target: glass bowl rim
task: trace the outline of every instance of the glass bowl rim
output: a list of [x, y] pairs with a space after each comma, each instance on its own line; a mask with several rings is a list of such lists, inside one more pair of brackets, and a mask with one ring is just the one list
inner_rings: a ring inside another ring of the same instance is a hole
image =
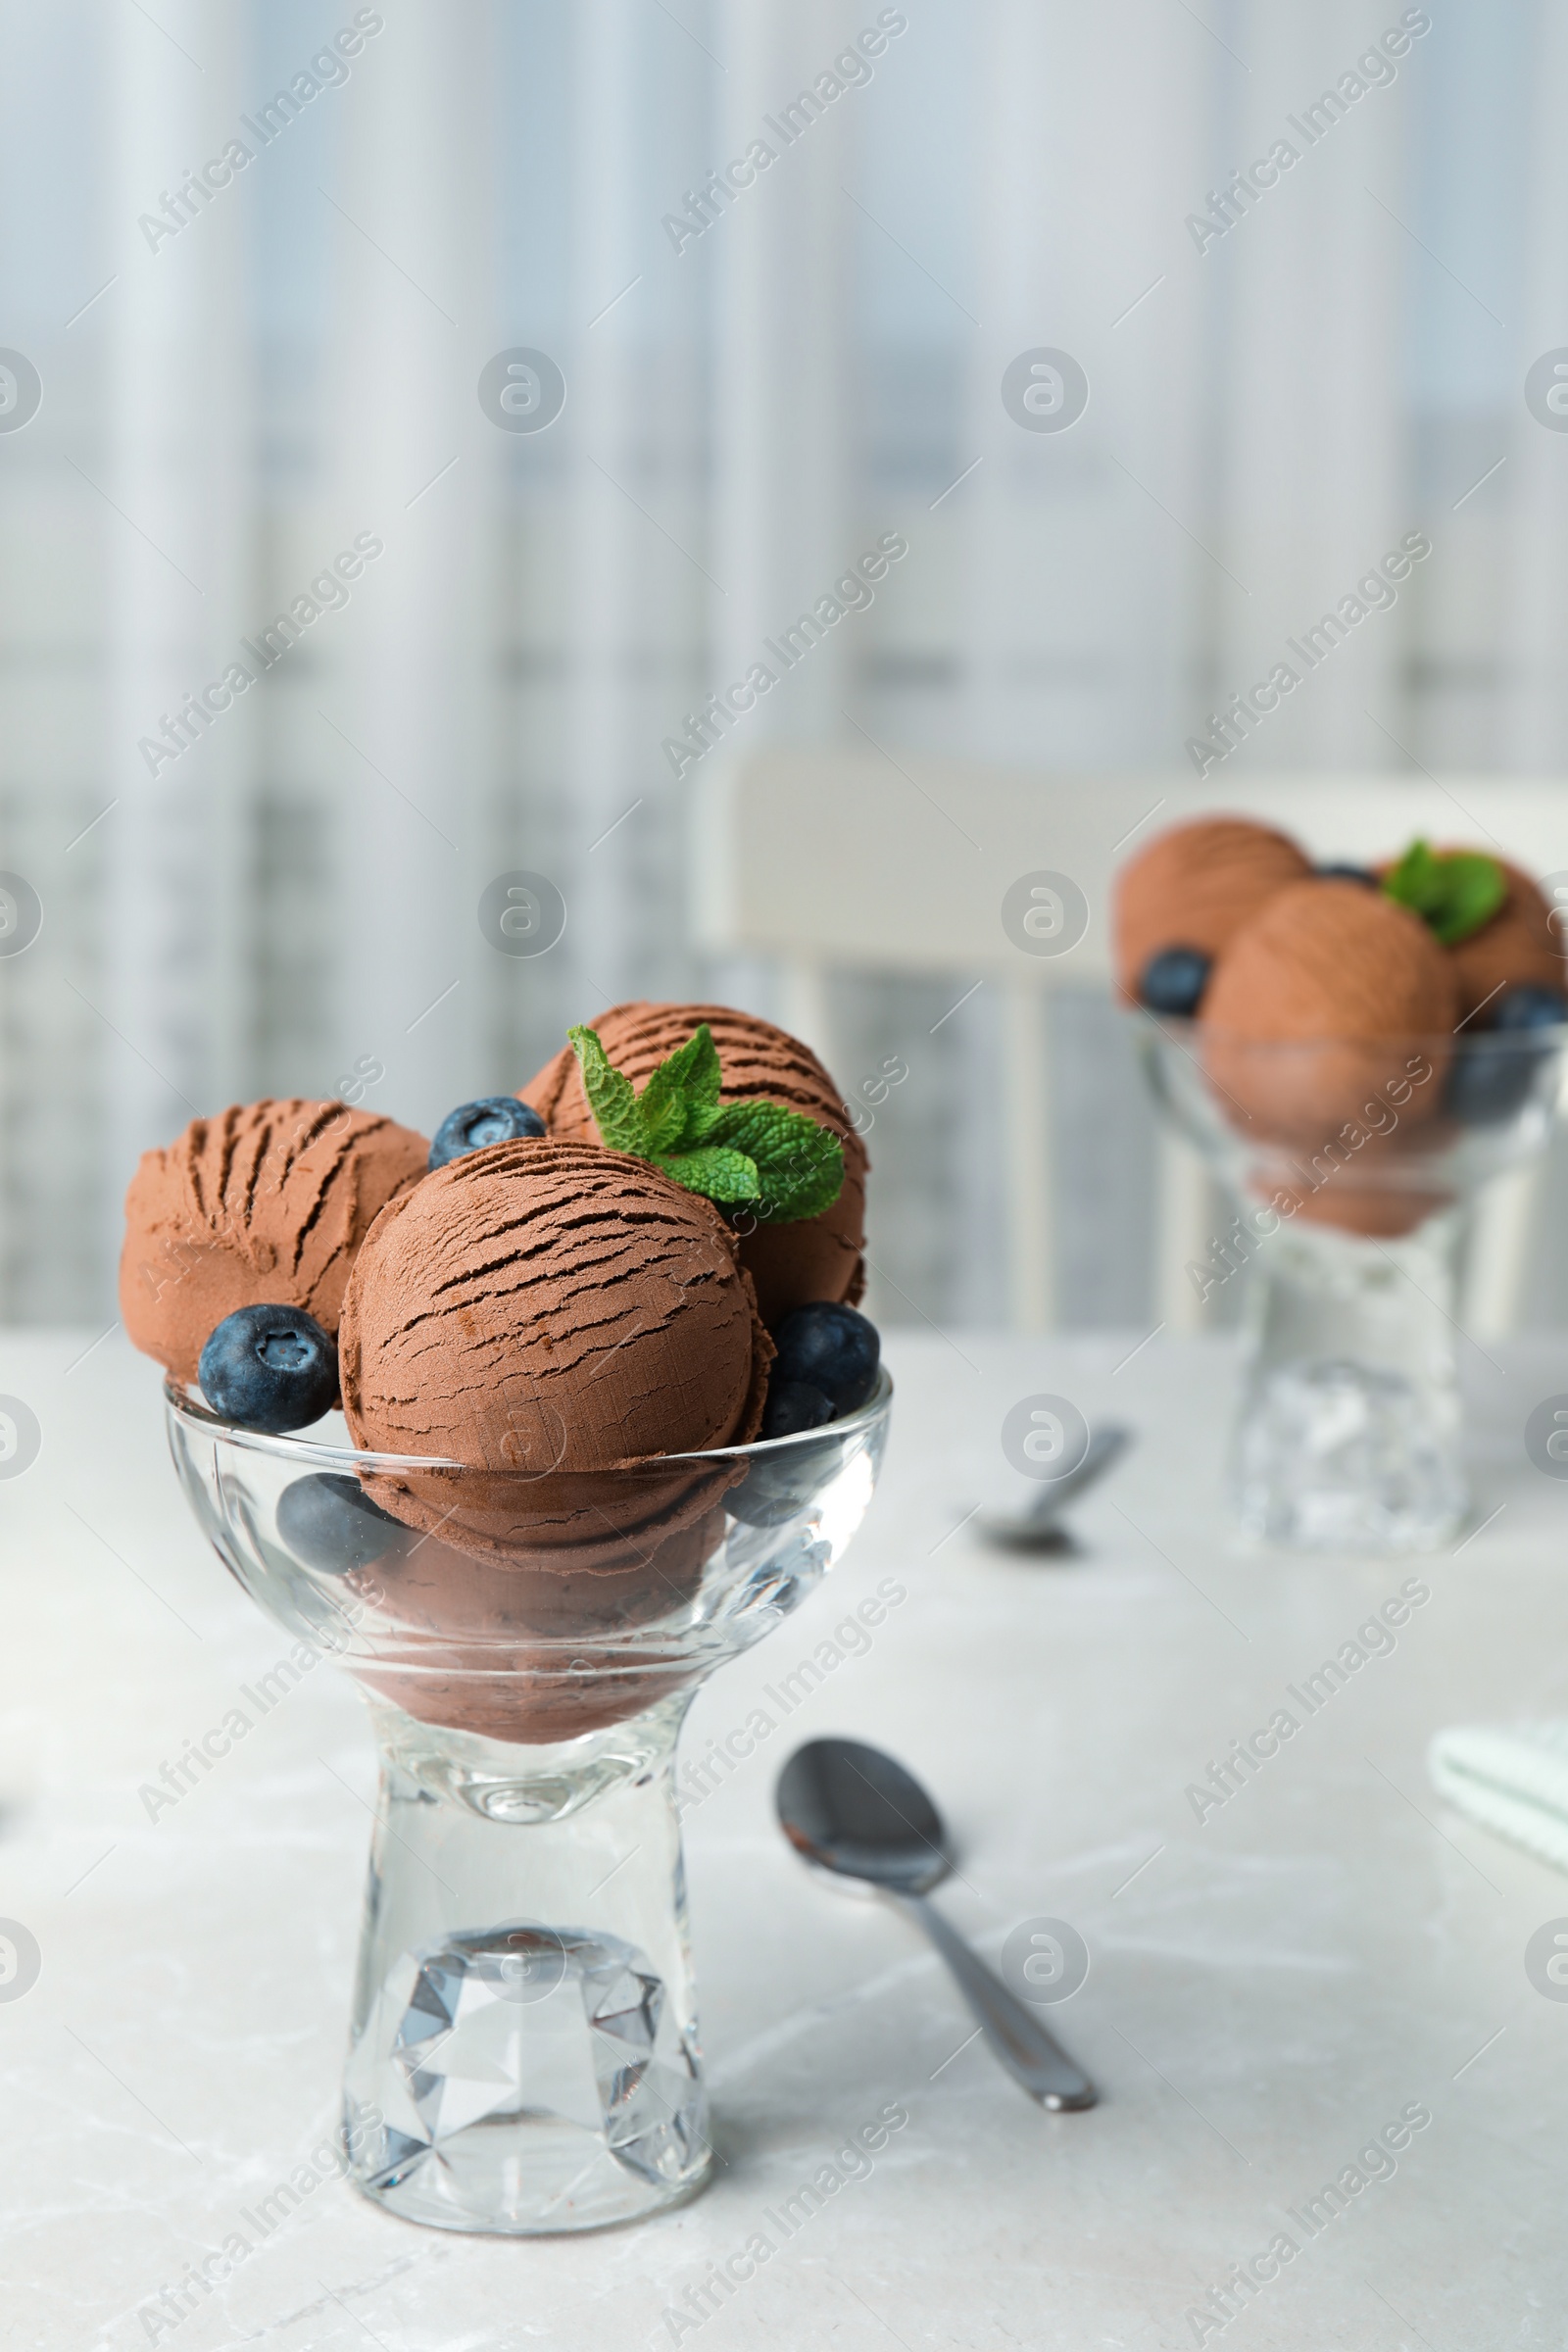
[[814, 1428], [774, 1439], [688, 1452], [651, 1455], [597, 1469], [535, 1471], [508, 1471], [467, 1464], [446, 1457], [373, 1452], [347, 1446], [330, 1446], [292, 1433], [275, 1434], [247, 1429], [219, 1416], [205, 1401], [168, 1375], [163, 1384], [166, 1406], [183, 1425], [251, 1451], [267, 1454], [305, 1470], [383, 1474], [421, 1472], [459, 1473], [469, 1478], [514, 1479], [520, 1488], [537, 1484], [541, 1477], [601, 1478], [658, 1474], [671, 1465], [698, 1466], [727, 1461], [787, 1460], [791, 1448], [805, 1447], [829, 1436], [858, 1435], [884, 1414], [894, 1396], [894, 1385], [885, 1363], [879, 1363], [876, 1387], [862, 1407]]
[[1470, 1029], [1464, 1022], [1451, 1031], [1437, 1033], [1413, 1030], [1290, 1038], [1250, 1038], [1189, 1015], [1160, 1015], [1142, 1005], [1127, 1008], [1141, 1034], [1158, 1038], [1185, 1054], [1208, 1039], [1225, 1045], [1226, 1050], [1275, 1054], [1376, 1049], [1451, 1049], [1458, 1039], [1469, 1045], [1484, 1042], [1497, 1048], [1542, 1050], [1568, 1047], [1568, 1015], [1561, 1022], [1526, 1030]]

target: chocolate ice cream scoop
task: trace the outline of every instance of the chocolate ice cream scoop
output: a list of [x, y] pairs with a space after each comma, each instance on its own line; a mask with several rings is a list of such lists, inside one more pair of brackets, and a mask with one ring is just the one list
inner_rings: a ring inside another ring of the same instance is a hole
[[144, 1153], [125, 1199], [126, 1229], [120, 1270], [120, 1306], [128, 1337], [181, 1382], [195, 1382], [201, 1348], [220, 1322], [238, 1308], [261, 1304], [298, 1306], [333, 1335], [354, 1257], [382, 1206], [424, 1175], [427, 1140], [387, 1119], [333, 1102], [268, 1099], [193, 1121], [172, 1146]]
[[582, 1145], [521, 1138], [450, 1162], [395, 1202], [377, 1222], [356, 1264], [344, 1304], [339, 1350], [344, 1408], [356, 1445], [374, 1450], [439, 1456], [498, 1472], [595, 1471], [639, 1458], [742, 1443], [756, 1431], [769, 1345], [760, 1337], [752, 1292], [737, 1263], [735, 1239], [711, 1204], [640, 1160]]
[[1233, 1124], [1252, 1141], [1279, 1140], [1310, 1149], [1328, 1145], [1349, 1122], [1380, 1131], [1389, 1126], [1392, 1105], [1404, 1131], [1437, 1113], [1457, 1015], [1458, 982], [1451, 958], [1417, 914], [1357, 883], [1315, 879], [1277, 892], [1218, 960], [1204, 1000], [1200, 1024], [1203, 1064]]
[[[379, 1506], [471, 1559], [506, 1571], [509, 1610], [494, 1617], [496, 1634], [514, 1627], [635, 1621], [682, 1604], [724, 1527], [717, 1503], [742, 1473], [722, 1453], [710, 1467], [660, 1458], [747, 1443], [758, 1432], [772, 1352], [731, 1233], [713, 1205], [639, 1159], [591, 1146], [519, 1139], [451, 1162], [387, 1210], [367, 1242], [346, 1298], [338, 1353], [345, 1413], [357, 1445], [378, 1451], [442, 1458], [466, 1470], [367, 1470], [366, 1485]], [[399, 1575], [422, 1572], [417, 1546]]]
[[1181, 824], [1159, 835], [1118, 871], [1113, 898], [1114, 948], [1117, 983], [1126, 1000], [1140, 1002], [1140, 980], [1152, 957], [1167, 950], [1184, 947], [1214, 959], [1281, 888], [1306, 880], [1314, 870], [1304, 854], [1281, 832], [1241, 818], [1216, 817]]
[[1564, 960], [1565, 942], [1551, 928], [1551, 908], [1534, 881], [1520, 869], [1499, 858], [1507, 893], [1500, 907], [1489, 921], [1449, 951], [1459, 978], [1461, 1019], [1475, 1013], [1478, 1026], [1491, 1026], [1498, 994], [1508, 988], [1525, 985], [1562, 990], [1568, 985], [1568, 966]]
[[[416, 1718], [527, 1744], [570, 1739], [636, 1713], [700, 1675], [700, 1668], [661, 1657], [660, 1621], [684, 1616], [710, 1556], [725, 1540], [724, 1512], [711, 1506], [675, 1537], [651, 1545], [642, 1538], [620, 1544], [620, 1558], [582, 1557], [576, 1548], [502, 1553], [471, 1544], [467, 1525], [459, 1530], [466, 1549], [448, 1541], [455, 1523], [417, 1539], [404, 1529], [405, 1549], [376, 1562], [368, 1575], [399, 1634], [382, 1639], [377, 1665], [364, 1669], [364, 1680]], [[627, 1498], [604, 1472], [575, 1481], [585, 1497], [593, 1489], [604, 1503], [623, 1508]]]
[[[739, 1214], [740, 1262], [754, 1280], [762, 1320], [770, 1329], [795, 1307], [819, 1299], [857, 1303], [864, 1290], [864, 1201], [868, 1159], [830, 1076], [810, 1051], [784, 1031], [757, 1017], [722, 1005], [635, 1002], [611, 1008], [591, 1022], [614, 1067], [641, 1089], [656, 1067], [707, 1022], [721, 1061], [723, 1102], [763, 1100], [808, 1115], [839, 1137], [844, 1151], [844, 1180], [838, 1199], [816, 1216], [771, 1224]], [[591, 1143], [601, 1140], [574, 1053], [568, 1046], [519, 1090], [520, 1097], [544, 1116], [553, 1137]]]

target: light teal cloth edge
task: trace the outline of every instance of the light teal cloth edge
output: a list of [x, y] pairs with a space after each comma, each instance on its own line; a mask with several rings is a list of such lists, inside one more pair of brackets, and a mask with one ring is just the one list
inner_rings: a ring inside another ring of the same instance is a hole
[[1428, 1749], [1428, 1768], [1433, 1784], [1445, 1799], [1487, 1828], [1568, 1874], [1568, 1721], [1557, 1720], [1510, 1727], [1463, 1726], [1437, 1734]]

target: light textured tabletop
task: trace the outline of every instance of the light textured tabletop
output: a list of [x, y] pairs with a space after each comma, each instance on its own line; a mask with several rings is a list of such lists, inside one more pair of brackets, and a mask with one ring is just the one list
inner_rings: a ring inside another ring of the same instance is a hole
[[[1417, 1563], [1247, 1557], [1228, 1546], [1216, 1494], [1231, 1360], [1218, 1343], [1116, 1343], [895, 1336], [888, 1348], [899, 1392], [885, 1483], [842, 1567], [783, 1630], [700, 1693], [682, 1750], [697, 1757], [762, 1704], [776, 1727], [686, 1818], [694, 1936], [720, 2171], [699, 2201], [641, 2228], [572, 2240], [487, 2241], [410, 2228], [326, 2179], [176, 2328], [144, 2315], [333, 2131], [367, 1841], [373, 1752], [358, 1696], [329, 1670], [306, 1679], [200, 1785], [150, 1820], [139, 1790], [287, 1646], [208, 1553], [174, 1486], [154, 1374], [115, 1333], [78, 1360], [92, 1337], [0, 1335], [0, 1391], [25, 1399], [43, 1430], [39, 1459], [0, 1487], [4, 1705], [0, 1710], [0, 1911], [37, 1937], [42, 1973], [23, 1997], [0, 2001], [0, 2340], [6, 2347], [275, 2346], [278, 2352], [462, 2352], [465, 2347], [1431, 2347], [1434, 2352], [1562, 2345], [1568, 2297], [1568, 2007], [1532, 1989], [1522, 1960], [1531, 1933], [1568, 1909], [1568, 1882], [1441, 1809], [1425, 1779], [1425, 1743], [1446, 1723], [1568, 1712], [1568, 1492], [1529, 1466], [1520, 1438], [1531, 1405], [1568, 1384], [1568, 1346], [1516, 1344], [1475, 1363], [1471, 1446], [1482, 1529], [1453, 1553]], [[773, 1777], [797, 1740], [836, 1730], [887, 1744], [927, 1779], [958, 1839], [959, 1871], [939, 1899], [993, 1959], [1020, 1922], [1065, 1918], [1089, 1944], [1089, 1981], [1050, 2018], [1103, 2089], [1093, 2113], [1052, 2117], [999, 2074], [937, 1960], [892, 1910], [836, 1898], [787, 1852], [771, 1818]], [[1080, 1511], [1081, 1556], [1044, 1567], [985, 1552], [961, 1520], [995, 1468], [1005, 1407], [1041, 1389], [1136, 1425], [1139, 1445]], [[1414, 1576], [1430, 1594], [1235, 1795], [1200, 1808], [1186, 1791]], [[908, 2115], [864, 2172], [783, 2235], [779, 2207], [890, 2104]], [[688, 2292], [760, 2231], [773, 2250], [699, 2322]], [[906, 1592], [867, 1639], [849, 1612], [886, 1578]], [[1226, 2306], [1204, 2299], [1254, 2257], [1267, 2279]], [[1398, 2153], [1357, 2158], [1391, 2126]]]

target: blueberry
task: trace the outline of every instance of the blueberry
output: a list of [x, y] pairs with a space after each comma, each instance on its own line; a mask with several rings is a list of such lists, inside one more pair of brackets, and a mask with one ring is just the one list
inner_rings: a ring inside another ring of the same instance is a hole
[[1508, 1049], [1487, 1034], [1460, 1037], [1444, 1086], [1443, 1108], [1451, 1116], [1470, 1126], [1498, 1125], [1516, 1114], [1530, 1095], [1539, 1055], [1527, 1047]]
[[1151, 1011], [1183, 1018], [1197, 1012], [1211, 970], [1211, 958], [1197, 949], [1178, 946], [1159, 951], [1146, 962], [1139, 983], [1139, 998]]
[[299, 1560], [318, 1571], [340, 1575], [371, 1566], [390, 1552], [403, 1552], [411, 1543], [411, 1531], [380, 1508], [353, 1476], [313, 1473], [292, 1482], [278, 1498], [275, 1522], [280, 1540]]
[[1496, 1125], [1516, 1115], [1530, 1097], [1539, 1071], [1553, 1049], [1539, 1033], [1554, 1029], [1568, 1019], [1568, 1001], [1555, 989], [1535, 985], [1523, 985], [1506, 991], [1482, 1012], [1491, 1017], [1487, 1030], [1461, 1032], [1445, 1086], [1444, 1108], [1464, 1123], [1479, 1126]]
[[457, 1158], [504, 1141], [543, 1137], [548, 1132], [544, 1121], [538, 1112], [515, 1097], [483, 1098], [461, 1105], [443, 1120], [432, 1141], [427, 1165], [431, 1172]]
[[846, 1305], [824, 1301], [801, 1306], [785, 1317], [774, 1335], [778, 1353], [772, 1372], [773, 1385], [804, 1383], [819, 1392], [838, 1413], [852, 1412], [865, 1402], [875, 1389], [879, 1359], [879, 1339], [876, 1329], [865, 1317]]
[[252, 1305], [233, 1311], [217, 1326], [200, 1352], [198, 1371], [201, 1390], [215, 1412], [239, 1426], [276, 1434], [308, 1426], [332, 1407], [339, 1396], [336, 1345], [318, 1323], [305, 1311], [284, 1305]]
[[1374, 890], [1380, 888], [1379, 878], [1370, 870], [1352, 863], [1331, 862], [1315, 867], [1317, 878], [1350, 881]]
[[1568, 998], [1555, 988], [1533, 984], [1523, 984], [1507, 990], [1497, 999], [1491, 1026], [1500, 1032], [1515, 1033], [1558, 1026], [1568, 1020]]
[[817, 1388], [804, 1382], [778, 1378], [776, 1366], [769, 1383], [760, 1434], [762, 1439], [769, 1440], [790, 1436], [820, 1427], [834, 1418], [834, 1405]]
[[841, 1441], [829, 1435], [788, 1447], [777, 1458], [754, 1460], [744, 1480], [724, 1496], [724, 1506], [733, 1518], [760, 1529], [775, 1529], [809, 1507], [837, 1473], [854, 1441]]

